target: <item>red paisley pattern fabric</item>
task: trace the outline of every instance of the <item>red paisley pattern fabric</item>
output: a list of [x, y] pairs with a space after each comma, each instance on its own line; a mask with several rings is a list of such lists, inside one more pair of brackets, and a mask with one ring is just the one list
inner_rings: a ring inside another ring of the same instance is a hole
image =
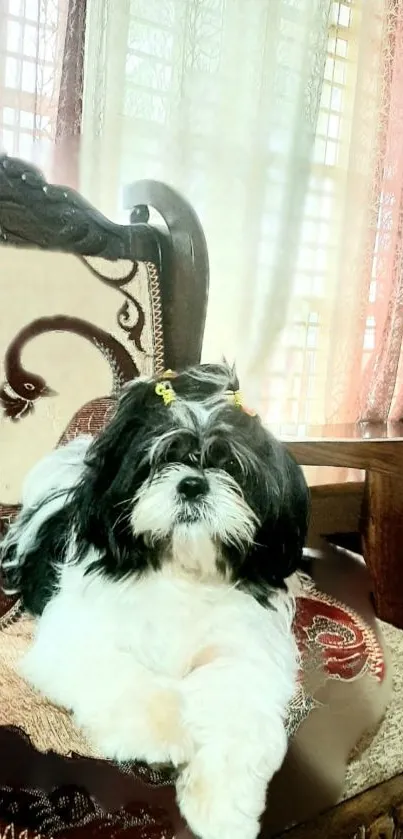
[[320, 652], [326, 674], [330, 677], [346, 681], [358, 678], [367, 673], [372, 674], [379, 682], [383, 681], [385, 674], [385, 664], [382, 650], [373, 630], [352, 610], [322, 593], [314, 591], [306, 595], [298, 597], [294, 627], [297, 642], [302, 657], [313, 654], [315, 650]]
[[116, 408], [117, 400], [111, 397], [102, 397], [93, 400], [86, 404], [75, 414], [61, 437], [59, 441], [59, 445], [64, 445], [82, 434], [89, 434], [95, 436], [99, 434], [112, 418]]

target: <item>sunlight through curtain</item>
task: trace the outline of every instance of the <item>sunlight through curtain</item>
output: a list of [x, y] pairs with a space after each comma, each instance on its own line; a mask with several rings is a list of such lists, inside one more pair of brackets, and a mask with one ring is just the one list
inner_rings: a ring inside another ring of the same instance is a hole
[[204, 354], [208, 358], [234, 357], [247, 379], [250, 397], [262, 400], [262, 385], [267, 383], [270, 359], [276, 350], [287, 320], [299, 241], [325, 67], [331, 4], [328, 0], [174, 0], [91, 0], [89, 7], [83, 135], [82, 186], [86, 195], [105, 211], [115, 215], [122, 185], [140, 178], [163, 179], [184, 193], [192, 201], [204, 225], [210, 252], [212, 279]]

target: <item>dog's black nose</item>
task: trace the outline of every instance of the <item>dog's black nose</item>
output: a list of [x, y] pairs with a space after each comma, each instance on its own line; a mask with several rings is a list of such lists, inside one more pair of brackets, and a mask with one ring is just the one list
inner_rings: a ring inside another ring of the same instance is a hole
[[209, 486], [207, 480], [201, 476], [188, 476], [180, 481], [177, 488], [179, 494], [190, 500], [193, 500], [207, 493]]

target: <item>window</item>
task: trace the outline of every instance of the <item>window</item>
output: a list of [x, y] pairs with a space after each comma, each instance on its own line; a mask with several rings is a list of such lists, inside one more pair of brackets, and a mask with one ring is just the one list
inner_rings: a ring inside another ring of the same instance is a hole
[[60, 0], [4, 0], [4, 10], [0, 12], [0, 147], [8, 153], [44, 164], [54, 138], [56, 127], [59, 56], [61, 49], [59, 41], [60, 25], [65, 3]]
[[[347, 106], [347, 97], [353, 95], [356, 82], [357, 63], [352, 57], [357, 19], [357, 5], [355, 0], [338, 0], [332, 4], [325, 70], [312, 163], [301, 231], [293, 292], [287, 321], [288, 325], [275, 358], [270, 359], [265, 403], [267, 422], [281, 425], [286, 432], [288, 426], [303, 432], [305, 426], [322, 418], [328, 355], [326, 344], [332, 331], [337, 278], [335, 267], [341, 236], [340, 196], [343, 185], [342, 173], [347, 160], [351, 127], [350, 110]], [[375, 317], [369, 311], [363, 348], [365, 359], [374, 344]], [[375, 302], [376, 284], [374, 280], [370, 290], [370, 302]], [[304, 399], [299, 399], [299, 393], [304, 394]]]

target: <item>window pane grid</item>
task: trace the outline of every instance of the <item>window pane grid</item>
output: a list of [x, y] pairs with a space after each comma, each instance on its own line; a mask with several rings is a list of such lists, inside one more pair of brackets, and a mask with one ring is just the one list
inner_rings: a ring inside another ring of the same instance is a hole
[[44, 150], [54, 139], [56, 126], [58, 77], [61, 46], [59, 42], [65, 8], [65, 0], [3, 0], [4, 5], [0, 11], [0, 85], [1, 95], [0, 120], [0, 150], [29, 159], [35, 158], [35, 148]]

